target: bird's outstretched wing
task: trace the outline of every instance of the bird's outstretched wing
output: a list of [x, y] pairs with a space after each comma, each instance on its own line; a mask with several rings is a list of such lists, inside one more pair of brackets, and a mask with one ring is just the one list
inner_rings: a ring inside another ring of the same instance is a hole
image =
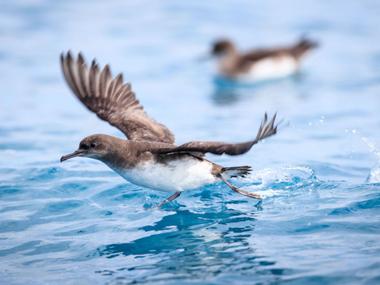
[[174, 136], [166, 126], [157, 122], [148, 116], [134, 94], [129, 83], [124, 83], [122, 73], [113, 78], [108, 64], [101, 70], [95, 60], [93, 60], [91, 66], [87, 65], [81, 53], [79, 53], [77, 58], [73, 58], [70, 51], [65, 54], [61, 53], [61, 65], [64, 76], [69, 86], [78, 99], [90, 110], [94, 112], [100, 118], [108, 122], [120, 130], [126, 135], [128, 139], [138, 141], [148, 141], [155, 142], [174, 143]]
[[253, 145], [257, 144], [260, 141], [273, 135], [277, 133], [277, 128], [278, 124], [275, 123], [276, 117], [276, 113], [269, 121], [266, 113], [262, 121], [255, 139], [251, 141], [240, 143], [226, 143], [222, 142], [200, 141], [189, 142], [184, 144], [177, 147], [162, 149], [157, 152], [163, 154], [187, 152], [204, 153], [210, 153], [218, 155], [226, 154], [229, 155], [238, 155], [243, 154], [249, 151]]

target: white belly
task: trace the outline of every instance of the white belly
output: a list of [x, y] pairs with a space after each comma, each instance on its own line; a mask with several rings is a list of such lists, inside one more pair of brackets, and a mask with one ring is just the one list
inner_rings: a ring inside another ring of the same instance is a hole
[[151, 162], [146, 162], [131, 170], [116, 170], [119, 174], [127, 180], [135, 184], [149, 188], [170, 192], [183, 191], [198, 188], [204, 185], [212, 183], [216, 181], [215, 176], [211, 174], [212, 164], [207, 161], [202, 161], [192, 158], [186, 158], [179, 160], [172, 161], [165, 164], [154, 164]]
[[293, 58], [289, 56], [282, 56], [284, 57], [270, 58], [264, 59], [259, 61], [252, 66], [247, 73], [241, 75], [238, 79], [247, 80], [255, 80], [257, 81], [262, 80], [275, 79], [285, 77], [290, 75], [294, 73], [298, 70], [298, 62]]

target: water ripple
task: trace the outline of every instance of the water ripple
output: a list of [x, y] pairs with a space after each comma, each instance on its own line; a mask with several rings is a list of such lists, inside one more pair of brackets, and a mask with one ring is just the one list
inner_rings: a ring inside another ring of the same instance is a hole
[[[237, 284], [380, 284], [380, 278], [380, 206], [379, 135], [379, 72], [380, 52], [379, 5], [372, 0], [342, 1], [269, 1], [62, 1], [14, 0], [2, 2], [0, 13], [0, 218], [0, 284], [7, 284]], [[114, 74], [122, 71], [149, 114], [173, 130], [178, 144], [193, 140], [245, 141], [255, 136], [264, 112], [278, 112], [278, 117], [285, 119], [276, 136], [256, 145], [244, 156], [207, 156], [211, 160], [226, 166], [252, 165], [254, 171], [247, 178], [231, 180], [235, 185], [264, 196], [261, 202], [237, 194], [221, 183], [184, 193], [176, 200], [160, 209], [154, 207], [169, 194], [131, 185], [99, 162], [79, 158], [59, 164], [59, 157], [74, 150], [82, 138], [93, 133], [102, 133], [125, 137], [119, 131], [98, 119], [79, 104], [65, 84], [59, 71], [59, 52], [67, 50], [83, 51], [88, 60], [95, 56], [101, 64], [111, 63]], [[210, 42], [221, 35], [233, 38], [242, 49], [292, 42], [305, 33], [321, 42], [320, 48], [306, 57], [300, 74], [278, 81], [238, 85], [215, 77], [212, 62], [199, 62], [195, 59], [208, 51]]]

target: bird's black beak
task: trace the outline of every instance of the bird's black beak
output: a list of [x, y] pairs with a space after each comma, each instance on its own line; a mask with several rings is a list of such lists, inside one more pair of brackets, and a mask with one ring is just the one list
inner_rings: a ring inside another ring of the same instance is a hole
[[81, 156], [84, 152], [84, 150], [81, 150], [79, 149], [70, 154], [65, 155], [60, 158], [60, 162], [61, 162], [65, 161], [74, 157]]

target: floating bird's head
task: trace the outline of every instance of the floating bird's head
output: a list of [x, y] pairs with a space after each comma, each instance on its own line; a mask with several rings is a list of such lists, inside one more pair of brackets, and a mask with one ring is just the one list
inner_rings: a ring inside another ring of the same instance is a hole
[[70, 159], [74, 157], [86, 157], [95, 159], [102, 160], [108, 155], [109, 155], [112, 150], [112, 140], [118, 139], [106, 135], [96, 134], [97, 135], [92, 135], [85, 138], [80, 142], [79, 147], [76, 151], [67, 155], [62, 156], [60, 160], [62, 162], [66, 160]]
[[236, 51], [234, 44], [230, 40], [226, 39], [222, 39], [215, 41], [213, 44], [211, 52], [212, 55], [218, 57], [224, 56], [233, 53], [237, 52]]

